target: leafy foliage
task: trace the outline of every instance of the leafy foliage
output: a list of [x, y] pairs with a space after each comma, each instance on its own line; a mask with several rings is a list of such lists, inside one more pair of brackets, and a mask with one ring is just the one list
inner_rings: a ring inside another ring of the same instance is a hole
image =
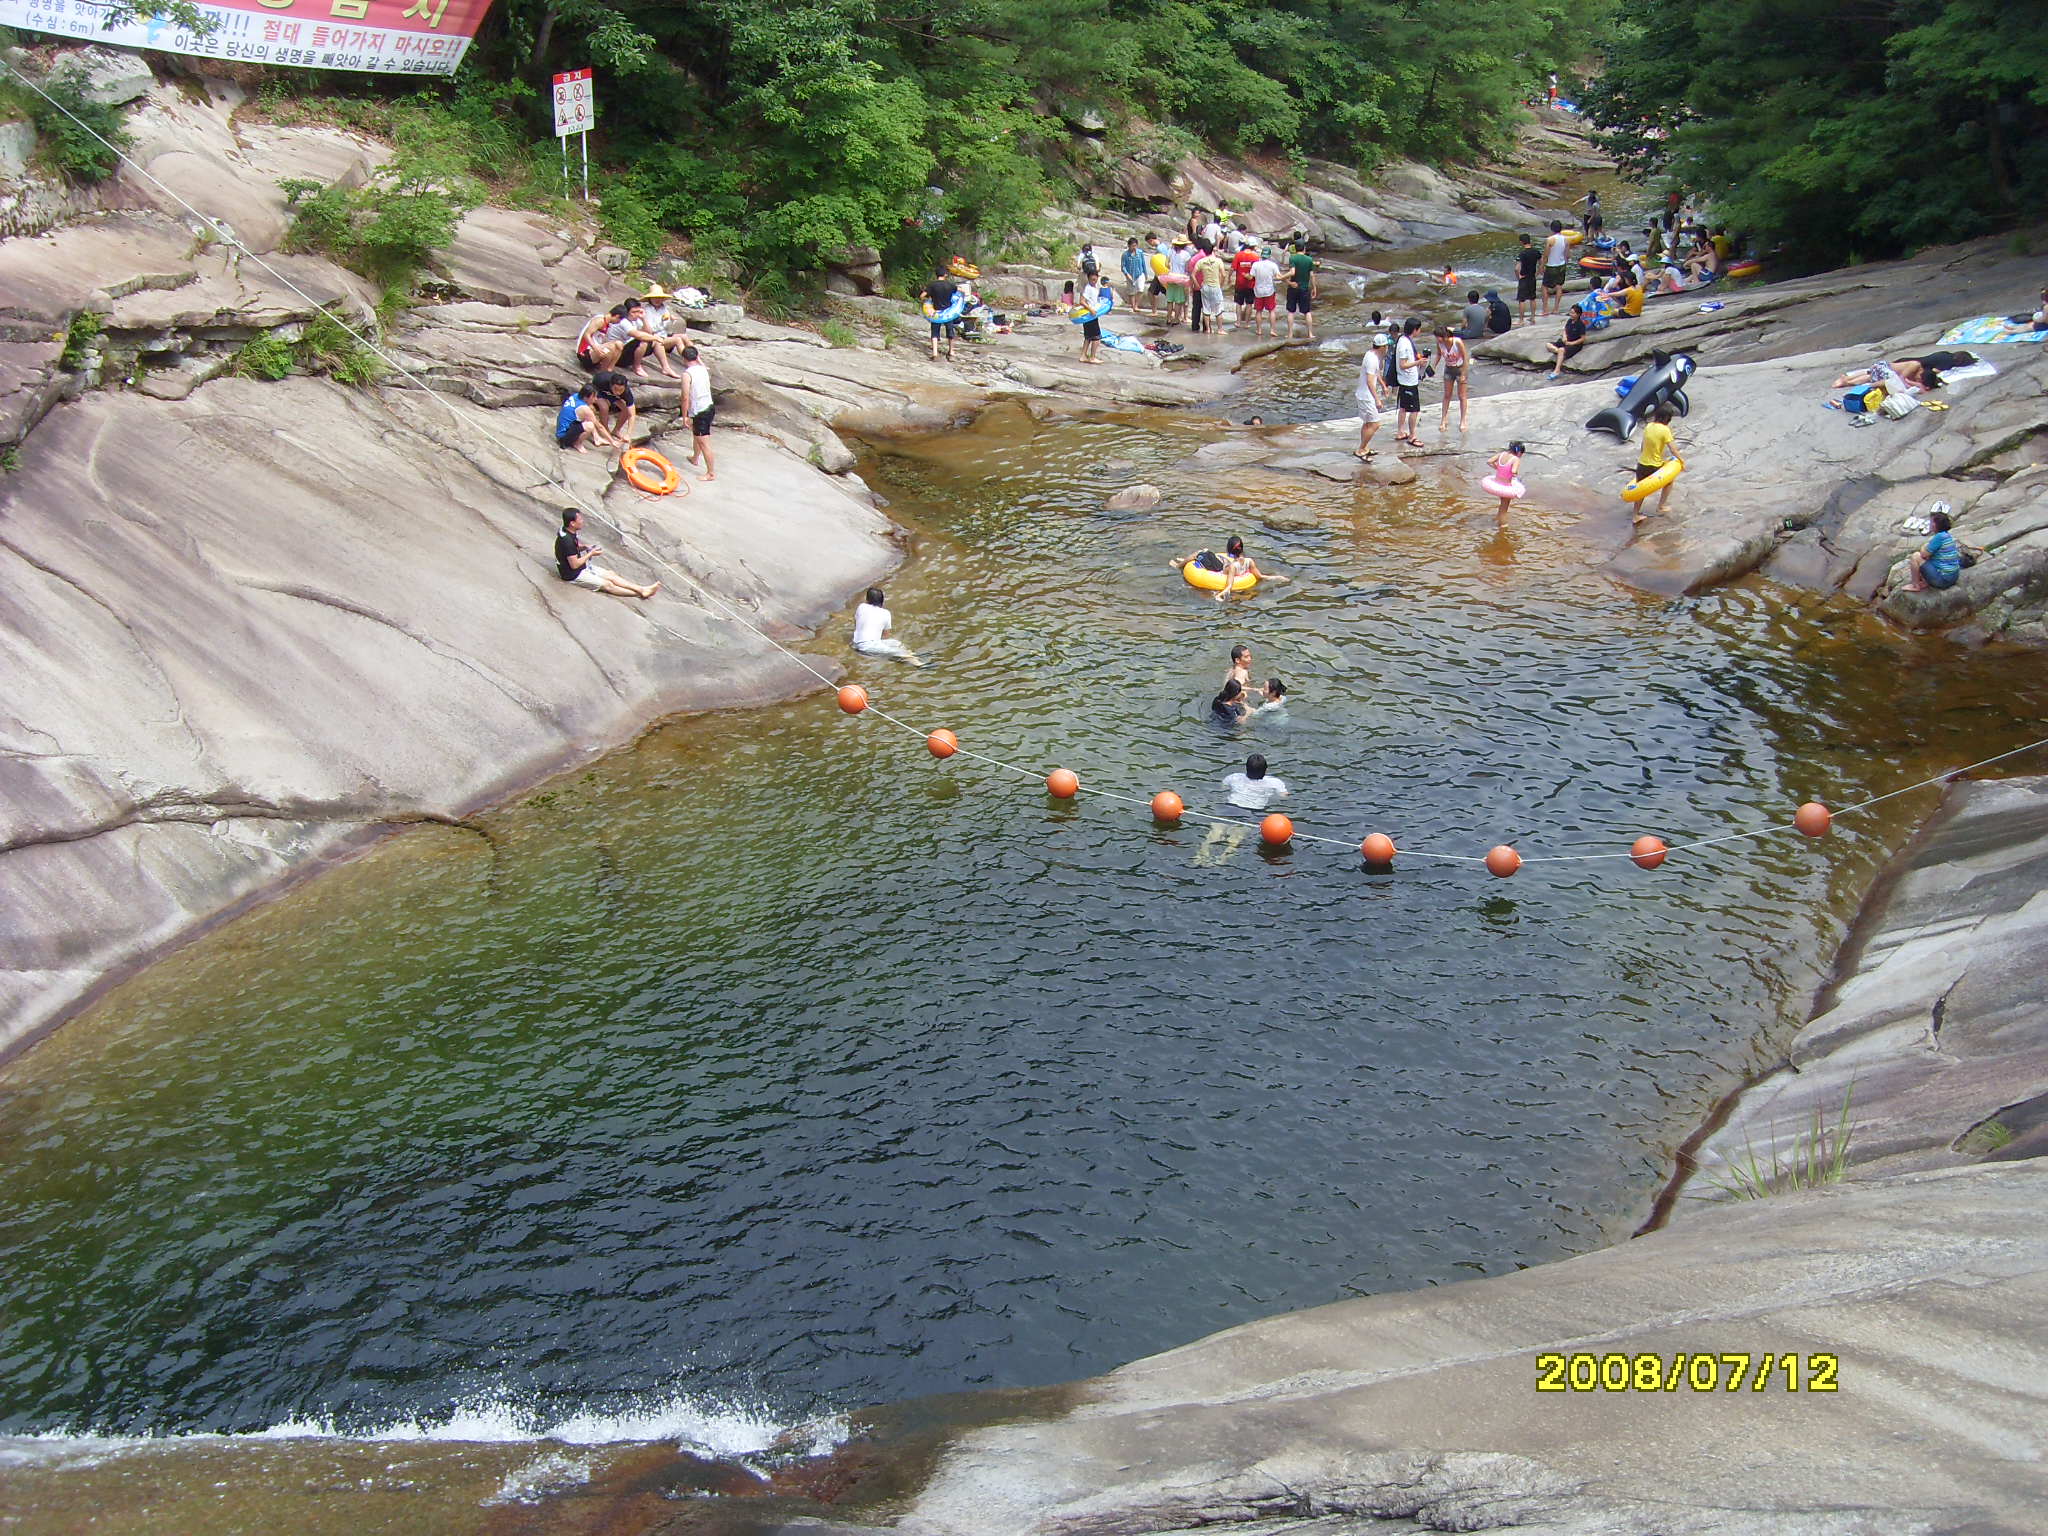
[[1610, 148], [1640, 171], [1660, 173], [1712, 197], [1729, 224], [1792, 247], [1815, 265], [1856, 254], [1886, 255], [2011, 227], [2048, 193], [2048, 32], [2030, 8], [1976, 0], [1726, 0], [1712, 7], [1650, 6], [1609, 40], [1605, 71], [1584, 97]]
[[364, 385], [376, 382], [386, 371], [381, 357], [357, 339], [333, 314], [323, 311], [309, 321], [296, 342], [274, 332], [253, 338], [237, 350], [230, 370], [238, 376], [278, 381], [298, 371], [326, 372], [343, 384]]
[[95, 343], [104, 331], [105, 315], [91, 311], [79, 311], [68, 323], [64, 347], [60, 352], [58, 366], [73, 372], [83, 366]]
[[[678, 242], [733, 262], [749, 286], [795, 293], [823, 267], [872, 252], [902, 270], [952, 248], [999, 249], [1029, 234], [1060, 180], [1096, 176], [1114, 141], [1193, 142], [1217, 151], [1289, 158], [1318, 154], [1362, 167], [1391, 154], [1472, 155], [1506, 136], [1523, 98], [1593, 49], [1613, 0], [1435, 0], [1240, 0], [1210, 7], [1163, 0], [725, 0], [502, 0], [474, 58], [489, 79], [543, 81], [554, 69], [594, 64], [599, 72], [603, 218], [610, 237], [644, 259]], [[534, 130], [544, 128], [544, 102], [526, 104]], [[1078, 135], [1072, 122], [1094, 115], [1106, 126]]]
[[120, 152], [132, 141], [122, 125], [120, 108], [98, 104], [87, 97], [80, 81], [73, 75], [57, 74], [41, 82], [43, 95], [33, 95], [27, 106], [37, 131], [39, 157], [48, 168], [74, 184], [89, 185], [104, 181], [118, 169]]

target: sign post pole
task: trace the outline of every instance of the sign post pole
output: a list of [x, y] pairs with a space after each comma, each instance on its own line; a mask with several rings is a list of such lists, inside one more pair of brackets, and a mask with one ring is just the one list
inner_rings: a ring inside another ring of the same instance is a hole
[[588, 202], [588, 133], [594, 125], [594, 84], [591, 70], [586, 68], [554, 75], [552, 80], [555, 133], [562, 145], [564, 196], [570, 195], [571, 185], [567, 138], [573, 134], [580, 139], [583, 199]]

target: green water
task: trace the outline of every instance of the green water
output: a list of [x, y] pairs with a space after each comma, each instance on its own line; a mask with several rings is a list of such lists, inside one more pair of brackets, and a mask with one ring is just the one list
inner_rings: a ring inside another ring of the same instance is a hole
[[[1101, 797], [1056, 805], [1030, 777], [927, 755], [919, 739], [816, 698], [681, 722], [462, 831], [417, 831], [176, 954], [0, 1076], [1, 1430], [175, 1433], [277, 1426], [593, 1440], [667, 1436], [745, 1448], [791, 1418], [934, 1391], [1067, 1380], [1242, 1320], [1340, 1297], [1501, 1272], [1597, 1245], [1639, 1216], [1690, 1121], [1803, 1007], [1862, 888], [1933, 800], [1923, 791], [1818, 843], [1777, 835], [1642, 873], [1623, 861], [1531, 867], [1511, 881], [1410, 859], [1375, 875], [1342, 849], [1303, 842], [1277, 854], [1193, 816], [1177, 830]], [[1780, 822], [1809, 794], [1841, 803], [2019, 743], [2048, 700], [2033, 662], [1894, 637], [1857, 610], [1751, 584], [1676, 602], [1622, 589], [1593, 568], [1622, 515], [1521, 511], [1507, 529], [1455, 484], [1379, 492], [1188, 465], [1215, 426], [1116, 420], [1043, 424], [1009, 411], [870, 466], [917, 542], [889, 600], [927, 670], [856, 659], [851, 669], [893, 713], [1035, 772], [1063, 763], [1090, 785], [1219, 806], [1218, 779], [1255, 747], [1291, 782], [1298, 825], [1348, 840], [1381, 828], [1412, 849], [1583, 852]], [[1185, 589], [1164, 562], [1238, 528], [1297, 581], [1225, 607]], [[1293, 688], [1292, 718], [1226, 736], [1204, 712], [1236, 639]], [[1104, 516], [1103, 494], [1135, 478], [1167, 489], [1156, 513]], [[813, 647], [843, 654], [844, 616]]]

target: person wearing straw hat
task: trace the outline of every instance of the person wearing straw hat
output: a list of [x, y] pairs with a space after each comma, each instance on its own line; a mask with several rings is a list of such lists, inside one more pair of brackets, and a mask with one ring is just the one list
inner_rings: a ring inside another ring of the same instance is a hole
[[680, 375], [670, 362], [670, 355], [678, 351], [690, 341], [687, 322], [681, 313], [667, 308], [674, 296], [656, 283], [641, 299], [644, 315], [644, 330], [654, 338], [645, 349], [654, 356], [664, 374], [677, 379]]

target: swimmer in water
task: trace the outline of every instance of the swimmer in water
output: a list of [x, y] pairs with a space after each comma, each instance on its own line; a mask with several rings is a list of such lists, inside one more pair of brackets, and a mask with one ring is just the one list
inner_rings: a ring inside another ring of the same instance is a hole
[[1224, 684], [1221, 690], [1212, 701], [1210, 708], [1211, 720], [1218, 725], [1233, 728], [1243, 723], [1249, 715], [1249, 707], [1245, 701], [1245, 688], [1233, 677]]
[[1284, 720], [1286, 716], [1286, 702], [1287, 690], [1285, 685], [1279, 678], [1269, 678], [1261, 689], [1261, 701], [1255, 706], [1254, 713], [1262, 717], [1269, 716]]
[[1254, 653], [1248, 644], [1240, 643], [1233, 646], [1230, 653], [1231, 667], [1226, 677], [1226, 683], [1234, 681], [1248, 693], [1251, 687], [1251, 667]]

